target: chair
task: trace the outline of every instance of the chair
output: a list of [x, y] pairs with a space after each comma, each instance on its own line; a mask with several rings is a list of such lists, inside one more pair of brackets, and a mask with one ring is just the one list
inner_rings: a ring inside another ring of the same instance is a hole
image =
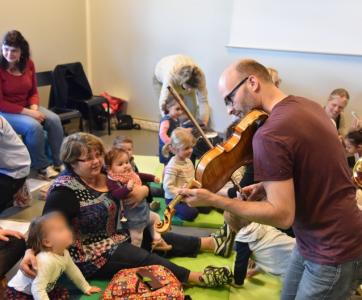
[[92, 132], [94, 127], [94, 111], [95, 107], [104, 104], [107, 106], [106, 115], [108, 126], [108, 135], [111, 135], [110, 108], [109, 100], [101, 96], [94, 96], [85, 73], [80, 62], [76, 62], [61, 65], [57, 65], [53, 72], [54, 85], [53, 86], [53, 93], [51, 93], [51, 98], [50, 102], [59, 103], [60, 107], [74, 108], [78, 109], [81, 113], [83, 117], [88, 119], [89, 131]]
[[[59, 116], [61, 121], [63, 125], [69, 122], [74, 119], [79, 118], [79, 130], [83, 132], [83, 122], [82, 115], [79, 110], [67, 108], [53, 107], [48, 107], [48, 108]], [[47, 86], [51, 86], [53, 81], [52, 72], [53, 71], [45, 71], [43, 72], [37, 72], [36, 74], [37, 82], [37, 86], [40, 87]]]

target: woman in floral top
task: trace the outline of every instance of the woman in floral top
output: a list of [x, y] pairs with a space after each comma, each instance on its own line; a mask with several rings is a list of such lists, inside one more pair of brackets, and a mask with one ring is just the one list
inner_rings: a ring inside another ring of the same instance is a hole
[[[107, 177], [103, 171], [105, 150], [101, 140], [91, 134], [83, 133], [75, 133], [64, 140], [61, 150], [61, 157], [67, 169], [55, 181], [49, 191], [43, 213], [54, 211], [60, 211], [66, 216], [74, 231], [74, 242], [69, 250], [72, 258], [87, 278], [110, 278], [121, 269], [150, 265], [161, 265], [170, 269], [181, 282], [209, 286], [223, 285], [230, 282], [232, 275], [228, 267], [208, 267], [202, 272], [194, 272], [173, 263], [165, 258], [141, 248], [133, 246], [129, 241], [128, 233], [116, 233], [116, 222], [119, 204], [111, 198], [106, 182]], [[229, 244], [221, 243], [214, 237], [199, 238], [179, 235], [172, 233], [167, 233], [162, 236], [168, 244], [172, 245], [172, 250], [167, 253], [171, 256], [194, 256], [201, 250], [213, 250], [220, 254], [220, 247], [228, 247]], [[125, 201], [130, 205], [141, 202], [149, 194], [148, 186], [136, 186]], [[35, 274], [30, 269], [30, 265], [34, 270], [33, 253], [28, 249], [21, 265], [22, 270], [30, 276]], [[150, 245], [144, 246], [149, 249]]]

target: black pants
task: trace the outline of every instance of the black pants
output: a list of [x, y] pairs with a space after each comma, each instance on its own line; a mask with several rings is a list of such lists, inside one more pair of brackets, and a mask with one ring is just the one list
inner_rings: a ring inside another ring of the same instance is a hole
[[24, 254], [26, 249], [25, 239], [19, 239], [15, 237], [9, 237], [9, 241], [0, 241], [0, 277], [3, 277], [17, 262]]
[[172, 271], [173, 273], [181, 282], [186, 283], [190, 274], [190, 270], [172, 263], [165, 257], [190, 256], [196, 256], [200, 249], [201, 242], [200, 238], [175, 234], [176, 233], [167, 233], [163, 235], [164, 240], [169, 244], [173, 246], [172, 250], [167, 253], [167, 255], [163, 255], [163, 253], [149, 253], [151, 237], [149, 233], [145, 232], [143, 243], [143, 248], [139, 248], [127, 242], [120, 244], [108, 262], [95, 274], [94, 278], [100, 278], [111, 279], [120, 269], [132, 268], [151, 265], [161, 265]]
[[13, 178], [3, 174], [0, 174], [0, 189], [1, 193], [0, 202], [0, 213], [4, 210], [12, 206], [13, 204], [13, 197], [16, 192], [21, 188], [24, 183], [26, 178], [16, 179]]

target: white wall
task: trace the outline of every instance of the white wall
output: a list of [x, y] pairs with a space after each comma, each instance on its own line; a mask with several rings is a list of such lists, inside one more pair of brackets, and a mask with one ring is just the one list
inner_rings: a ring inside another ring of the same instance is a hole
[[[86, 66], [86, 25], [85, 0], [20, 0], [16, 1], [2, 1], [1, 6], [2, 13], [0, 19], [0, 35], [3, 35], [6, 31], [14, 29], [20, 30], [30, 44], [32, 56], [37, 71], [41, 71], [52, 70], [57, 64], [80, 61]], [[48, 96], [46, 92], [41, 90], [40, 93], [42, 105], [47, 105]]]
[[[131, 101], [129, 108], [131, 115], [150, 120], [158, 120], [159, 116], [158, 106], [152, 87], [153, 69], [158, 60], [166, 55], [178, 53], [185, 53], [190, 55], [199, 63], [206, 73], [212, 108], [223, 112], [223, 106], [217, 93], [217, 79], [224, 66], [234, 59], [228, 54], [224, 46], [227, 42], [229, 25], [228, 18], [230, 12], [231, 2], [227, 1], [209, 0], [194, 1], [190, 0], [181, 1], [171, 0], [144, 0], [140, 1], [124, 0], [105, 0], [101, 1], [91, 0], [92, 62], [92, 73], [95, 91], [107, 90], [116, 95], [127, 98]], [[215, 119], [219, 125], [225, 122], [225, 115], [219, 114]]]
[[[359, 15], [362, 10], [362, 2], [359, 0], [322, 0], [317, 1], [313, 0], [296, 1], [282, 0], [264, 1], [266, 0], [234, 0], [229, 45], [244, 48], [291, 51], [330, 54], [362, 55], [362, 40], [356, 38], [360, 33], [360, 29], [362, 26], [362, 20]], [[273, 30], [266, 30], [265, 26], [253, 26], [251, 30], [244, 30], [254, 23], [265, 24], [272, 24]], [[342, 22], [336, 22], [342, 16], [349, 16], [344, 18]], [[336, 43], [336, 40], [343, 40], [343, 43]]]
[[[356, 110], [362, 117], [362, 108], [358, 101], [362, 98], [362, 88], [359, 83], [362, 76], [362, 58], [341, 56], [289, 53], [235, 49], [229, 49], [224, 46], [228, 43], [230, 21], [232, 10], [232, 0], [144, 0], [140, 1], [128, 0], [21, 0], [3, 2], [2, 8], [5, 12], [0, 19], [0, 28], [2, 32], [15, 28], [20, 30], [29, 41], [37, 70], [41, 71], [51, 69], [57, 64], [80, 60], [87, 70], [87, 64], [90, 69], [88, 73], [95, 92], [107, 91], [130, 100], [129, 111], [133, 116], [149, 120], [158, 120], [159, 114], [152, 86], [152, 77], [154, 65], [163, 56], [176, 53], [184, 53], [193, 57], [199, 63], [206, 73], [213, 119], [216, 129], [222, 130], [229, 124], [222, 100], [217, 91], [217, 83], [219, 75], [226, 66], [237, 58], [251, 57], [279, 70], [283, 79], [282, 86], [287, 93], [306, 96], [323, 103], [331, 90], [337, 87], [345, 87], [350, 91], [352, 99], [347, 111]], [[42, 95], [42, 103], [46, 104], [46, 95]], [[254, 24], [244, 30], [252, 30]], [[266, 28], [273, 30], [271, 23]]]
[[[332, 89], [345, 86], [351, 93], [351, 102], [346, 112], [357, 110], [362, 117], [362, 110], [358, 100], [362, 98], [362, 57], [354, 57], [292, 53], [235, 49], [224, 48], [228, 42], [232, 8], [232, 0], [144, 0], [140, 1], [130, 0], [88, 0], [90, 5], [91, 36], [93, 89], [98, 92], [106, 90], [113, 94], [130, 100], [129, 112], [134, 116], [150, 120], [158, 120], [158, 109], [152, 87], [152, 76], [155, 63], [163, 56], [176, 53], [184, 53], [193, 57], [205, 71], [215, 126], [218, 130], [222, 130], [229, 124], [221, 98], [217, 91], [217, 80], [224, 67], [238, 58], [247, 57], [255, 58], [267, 66], [272, 66], [279, 70], [283, 79], [282, 87], [287, 93], [306, 96], [323, 103]], [[252, 30], [252, 26], [263, 26], [266, 30], [273, 30], [273, 24], [251, 24], [246, 30]]]

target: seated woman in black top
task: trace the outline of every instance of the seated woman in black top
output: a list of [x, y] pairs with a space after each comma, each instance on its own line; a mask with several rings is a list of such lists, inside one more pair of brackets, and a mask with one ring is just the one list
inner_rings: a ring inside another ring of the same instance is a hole
[[[102, 142], [96, 137], [90, 134], [82, 133], [77, 133], [65, 138], [61, 150], [61, 157], [67, 169], [55, 181], [50, 189], [43, 213], [54, 211], [61, 211], [69, 221], [74, 231], [75, 241], [69, 250], [72, 258], [86, 277], [103, 278], [111, 278], [118, 271], [125, 268], [130, 268], [148, 265], [161, 265], [170, 269], [181, 282], [210, 286], [224, 285], [229, 282], [232, 276], [230, 271], [227, 267], [222, 268], [212, 267], [205, 269], [203, 273], [199, 272], [194, 272], [177, 265], [158, 255], [141, 248], [136, 247], [129, 243], [129, 236], [125, 233], [117, 233], [116, 227], [118, 212], [118, 205], [111, 197], [106, 184], [106, 175], [101, 171], [104, 164], [104, 148]], [[162, 236], [168, 244], [172, 245], [172, 250], [168, 252], [168, 256], [194, 256], [201, 250], [215, 250], [217, 243], [213, 237], [199, 238], [179, 235], [172, 233], [167, 233]], [[124, 199], [130, 204], [134, 204], [144, 199], [150, 190], [145, 186], [135, 186], [128, 199]], [[29, 249], [22, 263], [22, 269], [30, 275], [29, 264], [33, 255]], [[145, 245], [148, 250], [150, 245]]]

